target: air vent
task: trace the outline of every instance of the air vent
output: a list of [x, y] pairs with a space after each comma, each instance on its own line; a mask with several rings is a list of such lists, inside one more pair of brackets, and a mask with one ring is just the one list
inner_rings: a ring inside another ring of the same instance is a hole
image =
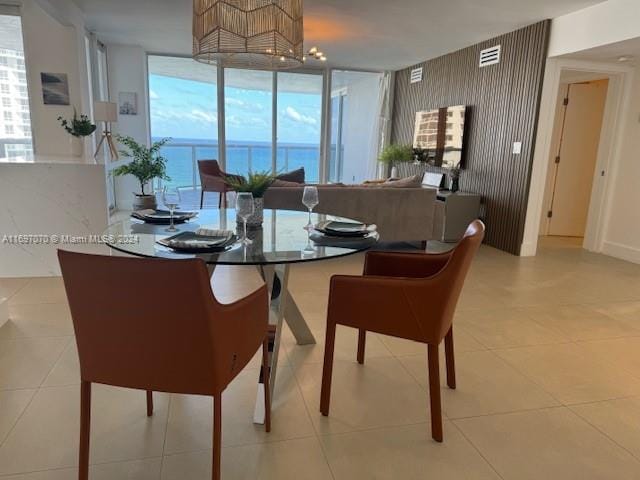
[[422, 81], [423, 77], [423, 67], [419, 67], [421, 68], [416, 68], [412, 70], [411, 69], [410, 82], [412, 84], [417, 83]]
[[480, 52], [480, 58], [479, 67], [485, 67], [491, 65], [497, 64], [500, 62], [501, 48], [501, 44], [493, 47], [485, 49]]

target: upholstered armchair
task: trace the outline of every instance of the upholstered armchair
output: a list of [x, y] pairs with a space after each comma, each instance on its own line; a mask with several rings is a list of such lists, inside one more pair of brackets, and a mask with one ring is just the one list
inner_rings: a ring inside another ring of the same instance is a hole
[[341, 325], [359, 329], [357, 359], [359, 363], [364, 364], [366, 335], [369, 331], [424, 343], [428, 345], [428, 362], [431, 411], [432, 437], [440, 443], [443, 438], [442, 426], [438, 351], [440, 343], [445, 340], [447, 384], [453, 390], [456, 386], [453, 345], [453, 330], [452, 323], [459, 296], [472, 261], [483, 239], [485, 228], [483, 223], [476, 219], [468, 228], [464, 237], [452, 251], [440, 254], [367, 252], [363, 276], [336, 275], [332, 277], [330, 286], [320, 410], [323, 415], [329, 415], [332, 372], [336, 326]]
[[204, 202], [204, 196], [205, 192], [212, 192], [219, 193], [219, 208], [227, 208], [227, 200], [226, 196], [227, 192], [233, 191], [224, 181], [224, 176], [236, 176], [234, 175], [229, 175], [222, 171], [217, 160], [198, 160], [198, 167], [201, 183], [201, 197], [200, 208], [203, 208]]

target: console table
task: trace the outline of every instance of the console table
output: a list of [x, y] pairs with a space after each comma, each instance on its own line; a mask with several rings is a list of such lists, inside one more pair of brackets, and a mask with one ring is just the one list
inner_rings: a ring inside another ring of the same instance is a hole
[[460, 240], [464, 234], [468, 225], [479, 217], [480, 210], [481, 196], [476, 194], [461, 192], [454, 192], [443, 190], [439, 190], [437, 196], [437, 200], [435, 205], [433, 239], [444, 242], [456, 242]]

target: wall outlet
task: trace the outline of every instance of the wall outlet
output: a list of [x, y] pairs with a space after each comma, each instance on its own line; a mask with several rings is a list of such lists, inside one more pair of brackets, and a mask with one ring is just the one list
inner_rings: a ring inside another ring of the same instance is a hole
[[516, 155], [520, 155], [522, 152], [522, 142], [514, 142], [513, 144], [513, 148], [512, 153]]

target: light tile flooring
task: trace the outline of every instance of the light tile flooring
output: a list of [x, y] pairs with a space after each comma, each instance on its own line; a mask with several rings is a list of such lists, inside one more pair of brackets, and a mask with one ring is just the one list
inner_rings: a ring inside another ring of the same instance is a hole
[[[318, 411], [325, 311], [330, 274], [361, 272], [362, 256], [293, 268], [291, 288], [319, 342], [314, 346], [298, 347], [286, 331], [274, 407], [273, 431], [268, 435], [251, 421], [258, 368], [257, 358], [232, 384], [224, 396], [223, 443], [223, 479], [355, 480], [360, 479], [640, 479], [640, 266], [581, 251], [571, 240], [546, 240], [538, 258], [517, 258], [483, 246], [466, 284], [455, 321], [458, 390], [442, 388], [445, 417], [445, 443], [436, 444], [430, 439], [425, 346], [370, 333], [365, 366], [355, 364], [356, 334], [345, 327], [338, 332], [331, 417], [323, 418]], [[12, 320], [0, 329], [0, 478], [4, 480], [72, 480], [76, 473], [79, 396], [77, 355], [62, 284], [59, 278], [0, 281], [0, 295], [9, 296]], [[202, 480], [210, 478], [211, 400], [203, 397], [156, 394], [155, 417], [147, 419], [143, 392], [97, 386], [94, 390], [91, 479], [125, 479]], [[218, 269], [213, 283], [217, 296], [228, 301], [260, 283], [253, 269]]]

